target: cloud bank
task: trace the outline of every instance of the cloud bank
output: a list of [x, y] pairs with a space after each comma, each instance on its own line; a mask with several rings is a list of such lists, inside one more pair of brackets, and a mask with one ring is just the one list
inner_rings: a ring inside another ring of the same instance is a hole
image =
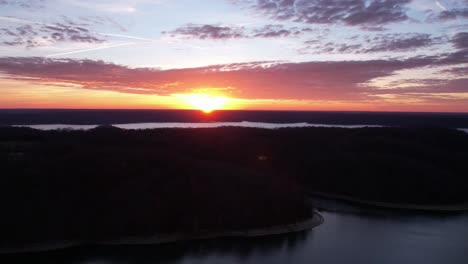
[[[50, 83], [68, 83], [82, 86], [82, 88], [114, 91], [126, 93], [167, 95], [179, 93], [188, 93], [198, 88], [209, 87], [231, 87], [235, 97], [251, 99], [268, 98], [296, 99], [345, 100], [359, 100], [369, 98], [382, 92], [379, 88], [368, 84], [374, 79], [393, 75], [398, 71], [422, 67], [451, 66], [468, 63], [468, 50], [462, 50], [457, 52], [440, 56], [415, 57], [402, 60], [340, 61], [289, 63], [271, 63], [259, 62], [218, 65], [195, 68], [163, 70], [148, 68], [131, 68], [101, 61], [64, 59], [48, 59], [40, 57], [14, 57], [0, 58], [0, 72], [13, 79], [21, 79], [29, 82]], [[421, 81], [418, 89], [399, 91], [397, 93], [418, 92], [433, 93], [442, 91], [447, 92], [455, 92], [466, 91], [466, 79], [461, 80], [447, 80], [442, 90], [440, 83], [430, 84]]]
[[404, 21], [409, 19], [406, 6], [412, 0], [258, 0], [254, 1], [244, 0], [232, 1], [243, 6], [247, 6], [273, 19], [282, 21], [287, 20], [311, 24], [341, 24], [353, 26], [370, 26], [383, 25], [391, 23]]

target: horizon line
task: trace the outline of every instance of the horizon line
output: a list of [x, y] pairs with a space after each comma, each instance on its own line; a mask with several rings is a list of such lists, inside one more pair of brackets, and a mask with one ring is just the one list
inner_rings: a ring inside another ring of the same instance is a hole
[[[383, 110], [379, 111], [365, 110], [310, 110], [284, 109], [285, 110], [276, 109], [220, 109], [218, 110], [213, 110], [212, 113], [221, 112], [285, 112], [322, 112], [341, 113], [409, 113], [432, 114], [468, 114], [468, 110], [467, 112], [439, 111], [441, 112], [429, 111], [389, 111]], [[107, 108], [0, 108], [0, 111], [11, 110], [47, 110], [51, 111], [56, 110], [83, 111], [184, 111], [203, 112], [198, 109], [186, 109], [180, 108], [176, 109], [168, 108]]]

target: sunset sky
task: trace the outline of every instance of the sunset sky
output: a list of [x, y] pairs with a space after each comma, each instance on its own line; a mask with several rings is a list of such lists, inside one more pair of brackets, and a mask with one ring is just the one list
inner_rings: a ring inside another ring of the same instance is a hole
[[138, 109], [199, 108], [206, 104], [213, 104], [213, 108], [236, 109], [394, 111], [431, 111], [468, 112], [468, 0], [183, 0], [98, 0], [0, 0], [0, 108], [134, 108]]

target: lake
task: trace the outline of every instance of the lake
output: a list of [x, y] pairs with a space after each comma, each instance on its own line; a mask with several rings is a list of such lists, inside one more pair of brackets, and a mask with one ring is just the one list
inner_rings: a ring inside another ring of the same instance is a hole
[[[352, 128], [375, 127], [383, 127], [378, 125], [340, 125], [318, 124], [312, 124], [303, 122], [299, 123], [278, 123], [250, 122], [244, 121], [242, 122], [173, 122], [151, 123], [140, 123], [118, 124], [113, 124], [113, 126], [123, 129], [146, 129], [169, 128], [207, 128], [230, 127], [262, 128], [268, 129], [310, 127], [329, 127]], [[85, 125], [63, 124], [38, 124], [36, 125], [18, 125], [37, 129], [44, 130], [68, 129], [73, 130], [89, 130], [97, 127], [99, 125]]]
[[[293, 128], [308, 127], [324, 127], [347, 128], [351, 129], [369, 127], [385, 127], [381, 125], [343, 125], [307, 123], [303, 122], [299, 123], [277, 123], [251, 122], [243, 121], [241, 122], [202, 122], [198, 123], [190, 122], [184, 122], [144, 123], [114, 124], [113, 126], [123, 129], [147, 129], [170, 128], [206, 128], [229, 127], [263, 128], [266, 129]], [[55, 130], [59, 129], [78, 130], [89, 130], [98, 127], [98, 125], [86, 125], [64, 124], [37, 124], [35, 125], [15, 125], [13, 126], [28, 127], [41, 130]], [[458, 128], [458, 130], [468, 133], [468, 129], [464, 128]]]
[[468, 213], [419, 213], [407, 211], [380, 210], [371, 210], [352, 205], [335, 202], [325, 210], [319, 211], [325, 220], [323, 224], [309, 231], [292, 234], [248, 239], [218, 239], [202, 241], [183, 242], [161, 245], [131, 246], [91, 246], [54, 252], [17, 256], [9, 256], [10, 260], [18, 261], [60, 263], [91, 264], [154, 263], [189, 264], [201, 263], [218, 264], [228, 263], [267, 264], [285, 263], [292, 264], [307, 264], [311, 263], [330, 264], [346, 263], [413, 264], [466, 264], [468, 260]]
[[258, 111], [236, 110], [223, 110], [215, 111], [209, 114], [205, 114], [197, 110], [90, 110], [68, 109], [0, 109], [0, 126], [17, 125], [62, 124], [82, 125], [109, 124], [152, 123], [203, 123], [226, 122], [240, 122], [244, 121], [281, 124], [282, 123], [301, 123], [335, 125], [369, 125], [415, 127], [433, 127], [468, 128], [468, 113], [437, 113], [371, 112], [348, 112], [298, 111]]

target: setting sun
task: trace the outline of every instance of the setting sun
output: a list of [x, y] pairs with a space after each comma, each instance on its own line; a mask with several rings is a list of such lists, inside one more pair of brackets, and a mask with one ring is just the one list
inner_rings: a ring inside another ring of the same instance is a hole
[[197, 109], [202, 111], [205, 113], [210, 113], [214, 110], [216, 110], [223, 109], [226, 104], [229, 100], [227, 97], [221, 96], [217, 96], [206, 94], [190, 94], [186, 95], [183, 95], [183, 100], [186, 105], [193, 109]]

